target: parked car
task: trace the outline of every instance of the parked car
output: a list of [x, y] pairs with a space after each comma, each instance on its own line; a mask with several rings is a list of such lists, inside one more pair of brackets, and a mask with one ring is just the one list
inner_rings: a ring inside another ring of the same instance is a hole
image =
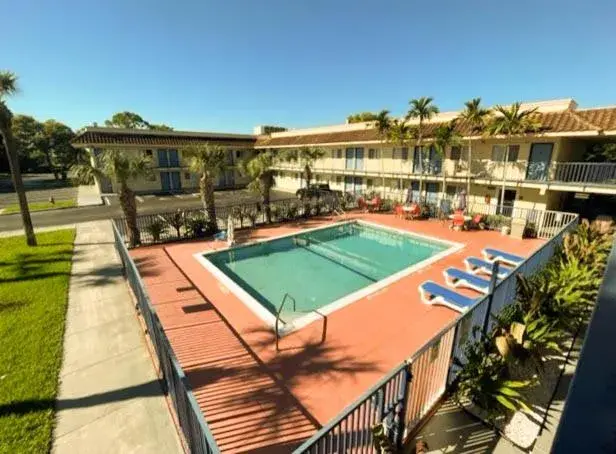
[[305, 188], [301, 188], [296, 191], [296, 195], [299, 199], [314, 198], [319, 198], [324, 195], [332, 195], [341, 196], [343, 191], [338, 191], [330, 189], [329, 184], [312, 184]]

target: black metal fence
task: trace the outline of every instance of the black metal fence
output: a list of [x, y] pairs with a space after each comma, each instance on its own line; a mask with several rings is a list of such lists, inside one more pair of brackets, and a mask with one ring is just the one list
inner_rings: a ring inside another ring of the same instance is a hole
[[[200, 238], [204, 238], [214, 233], [207, 231], [207, 213], [201, 208], [195, 209], [179, 210], [153, 214], [137, 215], [137, 227], [140, 233], [141, 244], [145, 245]], [[290, 221], [322, 215], [332, 214], [333, 212], [356, 207], [356, 199], [347, 197], [340, 197], [332, 193], [316, 198], [301, 200], [297, 198], [291, 198], [274, 201], [269, 204], [269, 223]], [[260, 203], [254, 202], [216, 207], [217, 226], [219, 230], [225, 230], [230, 215], [236, 229], [263, 225], [268, 223], [268, 208]], [[128, 230], [125, 218], [118, 218], [114, 220], [122, 239], [128, 241]]]
[[209, 427], [196, 400], [183, 370], [175, 355], [154, 308], [151, 304], [137, 268], [129, 254], [123, 239], [114, 222], [112, 221], [115, 246], [123, 265], [124, 273], [136, 299], [136, 306], [144, 319], [148, 335], [154, 348], [160, 367], [165, 392], [170, 396], [176, 415], [178, 423], [190, 452], [196, 454], [216, 454], [220, 452]]

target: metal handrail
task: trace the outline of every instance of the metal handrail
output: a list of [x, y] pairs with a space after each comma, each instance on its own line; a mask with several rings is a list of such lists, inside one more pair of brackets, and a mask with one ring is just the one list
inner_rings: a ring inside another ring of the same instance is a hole
[[281, 320], [280, 315], [288, 298], [293, 302], [293, 311], [296, 312], [296, 301], [287, 291], [283, 297], [282, 302], [276, 314], [275, 328], [276, 344], [276, 351], [279, 351], [279, 341], [280, 337], [279, 326], [279, 321]]

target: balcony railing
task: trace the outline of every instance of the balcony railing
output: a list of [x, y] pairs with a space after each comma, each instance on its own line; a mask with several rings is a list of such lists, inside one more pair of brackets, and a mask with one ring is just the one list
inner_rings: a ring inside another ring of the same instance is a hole
[[[616, 185], [616, 163], [560, 162], [554, 162], [550, 164], [538, 162], [509, 163], [505, 168], [505, 179], [509, 182], [559, 183], [577, 185]], [[387, 165], [376, 168], [367, 161], [362, 168], [346, 168], [343, 162], [327, 166], [317, 164], [310, 167], [314, 174], [323, 174], [357, 176], [371, 176], [397, 178], [406, 177], [420, 177], [421, 172], [414, 170], [411, 161], [403, 161], [394, 165]], [[501, 181], [503, 173], [502, 162], [484, 161], [473, 161], [473, 179], [478, 180]], [[447, 160], [445, 165], [433, 165], [422, 174], [426, 176], [441, 176], [445, 168], [445, 176], [449, 178], [466, 178], [466, 171], [457, 171], [458, 167]], [[297, 172], [303, 172], [303, 164], [289, 163], [277, 163], [274, 168], [278, 170]]]
[[616, 163], [591, 163], [571, 162], [569, 163], [554, 163], [551, 170], [551, 176], [550, 180], [554, 182], [571, 183], [596, 184], [603, 185], [616, 185]]

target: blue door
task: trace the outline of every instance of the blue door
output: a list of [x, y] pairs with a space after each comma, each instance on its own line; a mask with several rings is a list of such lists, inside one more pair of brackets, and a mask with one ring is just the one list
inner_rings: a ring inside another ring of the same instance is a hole
[[432, 145], [429, 152], [429, 174], [440, 174], [442, 166], [442, 158]]
[[169, 150], [168, 151], [168, 157], [169, 167], [179, 167], [179, 160], [178, 151], [173, 149]]
[[171, 181], [170, 177], [169, 172], [160, 172], [161, 186], [163, 192], [170, 192], [171, 188]]
[[436, 204], [438, 199], [438, 191], [439, 183], [430, 182], [426, 184], [426, 203], [431, 204]]
[[176, 172], [170, 172], [171, 180], [171, 190], [173, 191], [177, 191], [181, 190], [181, 177], [180, 172], [174, 171]]
[[353, 148], [347, 148], [345, 152], [345, 168], [348, 169], [353, 169], [354, 167], [355, 149]]
[[363, 163], [364, 153], [364, 149], [362, 148], [356, 148], [355, 151], [355, 169], [359, 170], [363, 170], [364, 166]]
[[345, 176], [344, 181], [344, 191], [347, 192], [353, 192], [353, 177], [349, 176]]
[[355, 177], [354, 180], [354, 192], [359, 193], [363, 192], [363, 178], [361, 177]]
[[414, 180], [411, 184], [412, 197], [412, 201], [418, 203], [420, 200], [419, 186], [419, 182]]
[[169, 161], [168, 157], [167, 150], [163, 149], [159, 149], [158, 151], [157, 149], [158, 163], [159, 167], [169, 167]]
[[526, 180], [541, 181], [547, 180], [550, 161], [553, 147], [553, 143], [532, 143], [527, 169]]

